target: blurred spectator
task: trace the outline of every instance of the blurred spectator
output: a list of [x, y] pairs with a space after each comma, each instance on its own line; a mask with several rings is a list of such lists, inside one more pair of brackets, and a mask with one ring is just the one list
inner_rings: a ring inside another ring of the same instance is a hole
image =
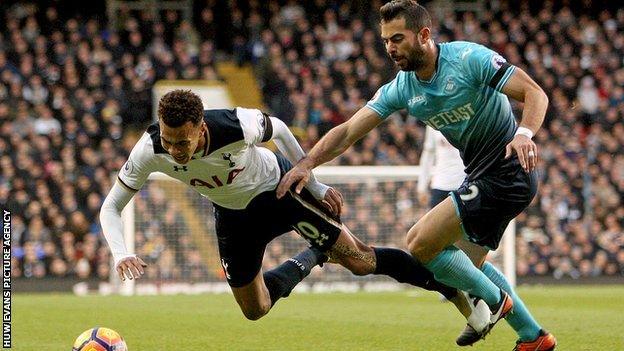
[[[0, 205], [13, 211], [13, 275], [36, 279], [47, 275], [108, 278], [110, 256], [100, 234], [98, 209], [111, 184], [110, 175], [121, 167], [137, 136], [151, 119], [151, 86], [159, 79], [219, 79], [215, 63], [222, 56], [242, 64], [252, 63], [268, 110], [289, 123], [307, 149], [330, 129], [348, 118], [396, 73], [379, 37], [377, 11], [382, 1], [250, 1], [197, 2], [195, 23], [186, 21], [175, 11], [167, 11], [155, 17], [148, 11], [121, 11], [118, 28], [105, 28], [106, 19], [89, 14], [79, 16], [57, 9], [54, 4], [0, 4], [3, 16], [0, 22]], [[437, 24], [436, 41], [471, 40], [490, 46], [537, 80], [549, 95], [550, 105], [544, 125], [535, 138], [540, 148], [540, 191], [530, 207], [518, 217], [517, 260], [519, 276], [548, 275], [558, 278], [624, 275], [624, 10], [612, 6], [588, 6], [589, 2], [544, 2], [537, 6], [522, 2], [495, 2], [479, 15], [469, 12], [447, 13]], [[166, 204], [167, 194], [150, 187], [136, 197], [136, 251], [154, 267], [148, 273], [149, 278], [203, 280], [222, 275], [211, 243], [188, 233], [194, 225], [181, 208]], [[415, 185], [409, 182], [378, 185], [348, 184], [340, 187], [351, 206], [345, 210], [344, 221], [363, 241], [404, 247], [401, 235], [424, 211], [414, 206]], [[425, 129], [412, 118], [399, 112], [332, 163], [343, 165], [384, 165], [417, 164]], [[278, 262], [288, 255], [285, 244], [268, 249], [266, 263]], [[208, 212], [211, 206], [201, 198], [195, 202]], [[201, 225], [212, 228], [211, 219]], [[521, 106], [514, 103], [517, 117]]]

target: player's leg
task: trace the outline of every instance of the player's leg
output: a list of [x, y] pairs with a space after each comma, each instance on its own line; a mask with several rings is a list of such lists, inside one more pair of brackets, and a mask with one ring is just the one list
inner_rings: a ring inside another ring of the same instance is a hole
[[292, 227], [315, 247], [325, 252], [329, 251], [333, 260], [338, 262], [356, 275], [379, 274], [388, 275], [400, 282], [404, 282], [430, 290], [440, 291], [451, 299], [456, 295], [456, 289], [438, 283], [430, 272], [407, 253], [401, 250], [392, 248], [372, 248], [366, 245], [349, 232], [346, 226], [342, 225], [339, 218], [334, 217], [326, 211], [325, 207], [313, 198], [306, 190], [299, 194], [289, 192], [284, 198], [284, 203], [289, 200], [290, 204], [284, 210], [284, 214], [292, 218]]
[[[465, 185], [452, 193], [451, 197], [463, 219], [462, 225], [468, 240], [455, 243], [464, 250], [491, 281], [509, 294], [514, 304], [514, 311], [506, 319], [522, 337], [519, 341], [519, 348], [523, 350], [551, 350], [556, 346], [556, 340], [552, 335], [542, 330], [530, 314], [523, 303], [501, 273], [490, 264], [484, 263], [487, 251], [496, 249], [509, 222], [527, 207], [537, 192], [537, 176], [536, 172], [526, 173], [520, 166], [516, 157], [509, 159], [491, 174], [485, 175], [478, 180]], [[526, 342], [527, 339], [537, 342]]]
[[412, 254], [432, 272], [437, 280], [445, 284], [467, 292], [484, 300], [493, 311], [498, 311], [501, 303], [506, 303], [505, 293], [494, 284], [473, 264], [465, 253], [452, 245], [463, 237], [461, 223], [451, 199], [447, 198], [431, 210], [410, 229], [407, 236], [408, 246]]
[[382, 247], [371, 247], [366, 245], [350, 232], [347, 227], [343, 225], [343, 228], [338, 239], [331, 249], [329, 255], [333, 262], [340, 264], [356, 275], [380, 274], [389, 276], [401, 283], [405, 283], [424, 288], [428, 290], [438, 291], [451, 298], [457, 294], [457, 290], [439, 283], [434, 279], [433, 274], [424, 267], [405, 251], [396, 248]]
[[[518, 335], [521, 342], [528, 342], [536, 340], [539, 338], [548, 338], [552, 337], [548, 333], [543, 331], [541, 326], [537, 322], [531, 314], [522, 300], [517, 294], [502, 272], [485, 260], [489, 250], [480, 246], [469, 242], [465, 240], [461, 240], [455, 245], [468, 255], [476, 266], [481, 268], [485, 275], [500, 288], [509, 293], [513, 300], [514, 304], [513, 312], [508, 315], [505, 319]], [[477, 332], [467, 328], [458, 339], [458, 344], [470, 345], [480, 339]]]
[[[471, 308], [463, 294], [458, 294], [456, 289], [444, 285], [435, 280], [432, 273], [405, 251], [392, 248], [371, 248], [364, 244], [349, 232], [347, 228], [340, 223], [340, 219], [335, 217], [328, 213], [325, 207], [304, 190], [300, 195], [290, 192], [282, 199], [288, 204], [283, 211], [283, 215], [292, 217], [292, 227], [315, 247], [323, 251], [330, 251], [333, 260], [337, 261], [356, 275], [377, 274], [387, 275], [399, 281], [432, 290], [438, 291], [449, 297], [463, 314], [468, 317], [475, 309], [480, 311], [479, 307]], [[476, 323], [478, 329], [481, 323]]]
[[318, 250], [314, 249], [306, 249], [287, 261], [268, 271], [262, 273], [261, 268], [264, 254], [267, 243], [276, 237], [289, 230], [287, 225], [277, 218], [273, 221], [267, 220], [269, 211], [279, 207], [276, 197], [271, 193], [259, 194], [244, 210], [230, 210], [215, 205], [215, 223], [221, 261], [226, 278], [243, 313], [248, 319], [255, 320], [265, 315], [279, 298], [287, 296], [298, 283], [308, 275], [313, 267], [327, 257]]
[[489, 313], [483, 315], [481, 308], [475, 313], [475, 308], [470, 306], [469, 302], [463, 294], [458, 293], [457, 289], [447, 286], [436, 281], [432, 273], [406, 252], [397, 248], [383, 247], [370, 247], [362, 242], [343, 225], [343, 229], [338, 239], [329, 252], [331, 262], [339, 264], [350, 270], [354, 275], [365, 275], [372, 274], [389, 276], [399, 282], [416, 286], [433, 291], [438, 291], [455, 304], [459, 311], [467, 318], [473, 317], [476, 330], [481, 330], [485, 325], [479, 319], [489, 318]]
[[267, 314], [270, 309], [271, 309], [272, 303], [269, 292], [264, 282], [262, 271], [259, 271], [251, 282], [241, 287], [231, 287], [234, 297], [245, 317], [250, 320], [256, 320]]
[[324, 255], [319, 251], [315, 249], [306, 249], [280, 265], [266, 272], [259, 271], [250, 283], [240, 287], [231, 286], [232, 291], [237, 302], [246, 318], [252, 320], [256, 320], [267, 314], [271, 308], [280, 298], [288, 296], [295, 286], [305, 278], [312, 271], [310, 270], [324, 259]]

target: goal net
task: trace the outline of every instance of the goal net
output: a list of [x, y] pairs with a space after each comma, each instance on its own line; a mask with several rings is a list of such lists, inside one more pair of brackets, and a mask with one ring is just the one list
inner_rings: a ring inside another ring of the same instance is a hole
[[[220, 262], [214, 224], [212, 203], [184, 184], [161, 173], [151, 175], [145, 186], [126, 207], [123, 214], [125, 236], [129, 249], [134, 251], [148, 263], [145, 277], [137, 281], [128, 281], [117, 287], [125, 294], [142, 294], [216, 292], [229, 291]], [[315, 174], [319, 180], [338, 189], [344, 195], [345, 205], [341, 218], [354, 234], [367, 245], [406, 248], [405, 236], [408, 230], [428, 209], [418, 205], [416, 193], [418, 166], [368, 166], [358, 167], [328, 166], [316, 169]], [[327, 264], [321, 269], [315, 269], [297, 289], [301, 290], [324, 291], [331, 290], [348, 291], [361, 290], [399, 289], [403, 286], [386, 277], [370, 275], [365, 277], [354, 276], [342, 266]], [[293, 231], [274, 239], [267, 247], [263, 264], [265, 270], [276, 266], [307, 247], [307, 242]], [[515, 259], [514, 254], [515, 232], [512, 221], [498, 251], [491, 254], [490, 259], [503, 270], [511, 282], [515, 282]], [[114, 283], [120, 281], [112, 277], [110, 281]]]

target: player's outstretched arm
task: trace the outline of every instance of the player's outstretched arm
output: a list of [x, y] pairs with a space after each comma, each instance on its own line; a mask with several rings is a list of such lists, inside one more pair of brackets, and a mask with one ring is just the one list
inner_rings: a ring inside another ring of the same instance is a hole
[[309, 154], [298, 162], [281, 180], [277, 190], [277, 195], [280, 199], [294, 183], [298, 183], [295, 190], [298, 194], [309, 180], [312, 169], [319, 165], [329, 161], [341, 154], [350, 146], [369, 132], [383, 121], [379, 114], [373, 110], [367, 107], [363, 107], [352, 117], [347, 121], [331, 129], [312, 149]]
[[[278, 148], [293, 165], [298, 163], [306, 154], [290, 130], [284, 122], [274, 117], [270, 117], [273, 130], [272, 140], [274, 141]], [[316, 180], [312, 172], [309, 181], [306, 187], [315, 198], [323, 202], [333, 214], [340, 215], [343, 203], [343, 199], [341, 194], [336, 190]]]
[[144, 274], [145, 262], [134, 254], [128, 253], [125, 244], [123, 234], [123, 229], [121, 217], [121, 212], [136, 192], [124, 186], [118, 181], [116, 181], [103, 203], [100, 212], [100, 220], [103, 232], [113, 256], [116, 270], [122, 280], [137, 278]]
[[516, 100], [524, 103], [523, 113], [520, 125], [513, 140], [507, 145], [506, 154], [506, 158], [510, 157], [513, 152], [517, 153], [520, 162], [525, 171], [529, 172], [535, 169], [537, 162], [537, 146], [531, 139], [541, 126], [545, 116], [548, 105], [548, 97], [538, 84], [521, 69], [516, 67], [514, 72], [503, 87], [501, 91], [508, 96]]

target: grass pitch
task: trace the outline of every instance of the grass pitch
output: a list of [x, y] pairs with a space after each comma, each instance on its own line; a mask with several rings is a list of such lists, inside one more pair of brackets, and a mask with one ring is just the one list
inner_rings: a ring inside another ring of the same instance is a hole
[[[98, 296], [80, 297], [69, 295], [13, 295], [13, 350], [70, 350], [74, 339], [84, 330], [94, 326], [107, 326], [123, 334], [131, 351], [268, 350], [462, 350], [477, 351], [512, 350], [516, 338], [512, 329], [504, 322], [500, 322], [487, 339], [470, 348], [459, 348], [453, 341], [466, 322], [450, 304], [441, 304], [436, 294], [414, 289], [396, 293], [316, 294], [294, 294], [288, 298], [281, 300], [267, 316], [255, 322], [245, 320], [231, 295], [103, 297]], [[540, 323], [558, 337], [560, 351], [607, 351], [624, 350], [624, 287], [575, 286], [571, 287], [540, 287], [520, 288], [519, 292]]]

